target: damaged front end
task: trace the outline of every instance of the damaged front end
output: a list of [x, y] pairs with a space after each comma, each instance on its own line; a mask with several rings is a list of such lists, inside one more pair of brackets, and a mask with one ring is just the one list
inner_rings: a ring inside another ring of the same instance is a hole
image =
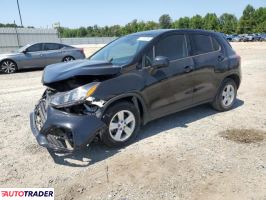
[[71, 152], [74, 150], [85, 146], [91, 142], [99, 132], [105, 128], [105, 124], [102, 120], [102, 114], [101, 109], [104, 105], [106, 101], [97, 99], [92, 95], [100, 83], [98, 82], [91, 82], [93, 83], [86, 84], [71, 90], [63, 92], [59, 92], [54, 89], [47, 89], [33, 111], [30, 116], [31, 126], [32, 131], [40, 145], [55, 151], [66, 152]]
[[100, 89], [102, 83], [106, 80], [111, 79], [119, 74], [121, 70], [121, 66], [116, 66], [109, 62], [102, 61], [82, 60], [78, 60], [72, 62], [55, 64], [47, 66], [44, 71], [42, 79], [42, 82], [47, 88], [34, 110], [30, 115], [31, 127], [32, 131], [40, 145], [56, 151], [71, 152], [76, 149], [83, 147], [90, 143], [100, 131], [104, 129], [106, 126], [102, 119], [102, 111], [106, 100], [102, 99], [110, 99], [104, 95], [98, 100], [93, 94]]

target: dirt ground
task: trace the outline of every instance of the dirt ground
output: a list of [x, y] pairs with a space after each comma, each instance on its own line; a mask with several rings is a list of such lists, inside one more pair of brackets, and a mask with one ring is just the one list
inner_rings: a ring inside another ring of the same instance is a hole
[[[122, 149], [109, 149], [98, 142], [92, 144], [84, 151], [71, 155], [56, 155], [38, 146], [29, 126], [29, 114], [45, 88], [41, 84], [42, 71], [31, 71], [23, 72], [12, 75], [0, 75], [0, 187], [54, 187], [56, 198], [68, 200], [73, 199], [124, 199], [187, 199], [207, 200], [226, 199], [243, 200], [247, 199], [266, 200], [266, 67], [266, 43], [234, 43], [233, 47], [242, 58], [242, 66], [243, 80], [238, 93], [238, 99], [234, 109], [224, 113], [218, 113], [205, 104], [201, 106], [168, 116], [150, 123], [144, 127], [134, 144]], [[90, 54], [91, 49], [85, 51]]]

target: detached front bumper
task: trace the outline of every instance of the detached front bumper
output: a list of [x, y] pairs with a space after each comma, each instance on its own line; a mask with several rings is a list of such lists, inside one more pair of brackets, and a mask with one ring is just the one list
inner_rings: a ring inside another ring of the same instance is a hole
[[98, 132], [106, 126], [104, 122], [93, 113], [81, 115], [69, 113], [56, 109], [46, 104], [45, 100], [41, 100], [30, 115], [30, 123], [31, 129], [39, 144], [40, 145], [47, 148], [55, 151], [66, 152], [71, 152], [76, 149], [82, 148], [91, 142], [94, 138]]

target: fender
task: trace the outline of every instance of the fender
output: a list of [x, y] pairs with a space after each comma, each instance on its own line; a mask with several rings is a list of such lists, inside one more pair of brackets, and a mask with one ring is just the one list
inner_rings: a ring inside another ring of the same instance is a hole
[[139, 111], [140, 111], [139, 105], [138, 102], [139, 101], [142, 107], [143, 111], [142, 122], [144, 126], [149, 120], [149, 114], [147, 110], [147, 106], [141, 95], [136, 92], [129, 92], [131, 93], [122, 94], [112, 98], [106, 102], [104, 106], [103, 106], [101, 110], [102, 116], [100, 117], [103, 117], [103, 115], [108, 107], [113, 103], [120, 100], [131, 97], [132, 99], [132, 101]]
[[239, 81], [239, 85], [238, 88], [240, 86], [241, 82], [241, 75], [238, 71], [234, 70], [233, 71], [229, 71], [231, 72], [225, 74], [223, 78], [221, 80], [219, 84], [219, 87], [217, 88], [220, 88], [222, 83], [224, 80], [224, 79], [229, 78], [233, 76], [234, 76], [238, 77]]

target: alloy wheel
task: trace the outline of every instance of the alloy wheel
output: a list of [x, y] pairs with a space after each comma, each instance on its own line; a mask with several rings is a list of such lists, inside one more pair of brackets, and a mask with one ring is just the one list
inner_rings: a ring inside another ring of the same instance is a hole
[[135, 129], [136, 124], [136, 120], [134, 115], [131, 111], [127, 110], [124, 110], [117, 112], [112, 118], [109, 125], [109, 133], [112, 139], [118, 142], [122, 142], [128, 139], [133, 133]]
[[16, 70], [16, 64], [15, 66], [14, 62], [10, 61], [7, 60], [7, 61], [2, 62], [1, 67], [1, 71], [7, 74], [14, 73]]
[[233, 102], [235, 98], [235, 90], [233, 86], [233, 85], [232, 85], [229, 84], [225, 86], [223, 91], [222, 94], [222, 104], [226, 107], [230, 106]]

